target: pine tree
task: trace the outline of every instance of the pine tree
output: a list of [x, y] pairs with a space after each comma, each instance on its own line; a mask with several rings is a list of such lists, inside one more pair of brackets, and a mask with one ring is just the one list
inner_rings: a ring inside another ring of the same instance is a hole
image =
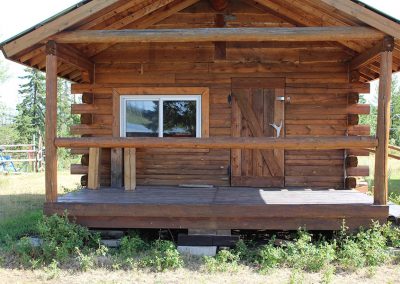
[[19, 78], [24, 80], [26, 82], [22, 84], [21, 83], [19, 92], [21, 101], [17, 106], [18, 113], [15, 122], [16, 129], [19, 133], [19, 143], [30, 143], [34, 135], [37, 137], [44, 134], [45, 103], [45, 77], [43, 73], [34, 69], [25, 69], [25, 75]]

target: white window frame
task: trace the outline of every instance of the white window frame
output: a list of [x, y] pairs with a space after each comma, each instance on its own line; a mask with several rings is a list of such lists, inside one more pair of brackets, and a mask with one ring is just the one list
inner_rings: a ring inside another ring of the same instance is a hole
[[150, 101], [159, 101], [159, 122], [158, 137], [162, 138], [164, 129], [163, 128], [163, 101], [196, 101], [196, 138], [201, 138], [202, 132], [202, 95], [121, 95], [120, 98], [120, 137], [126, 137], [126, 103], [129, 101], [141, 101], [145, 100]]

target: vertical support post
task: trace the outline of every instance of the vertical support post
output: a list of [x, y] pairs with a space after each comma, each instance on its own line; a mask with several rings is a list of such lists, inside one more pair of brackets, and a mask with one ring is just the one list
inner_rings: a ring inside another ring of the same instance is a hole
[[381, 52], [380, 75], [378, 102], [377, 129], [376, 134], [378, 140], [378, 145], [376, 150], [375, 159], [374, 195], [374, 204], [379, 205], [386, 205], [388, 197], [388, 147], [389, 143], [390, 119], [391, 84], [392, 82], [392, 52], [387, 51]]
[[136, 149], [134, 148], [125, 148], [124, 151], [124, 178], [125, 190], [135, 190], [136, 186]]
[[[122, 183], [124, 178], [123, 175], [123, 148], [111, 148], [111, 187], [118, 187], [118, 188], [122, 187]], [[120, 137], [120, 95], [115, 89], [113, 92], [113, 122], [112, 131], [113, 137]]]
[[45, 176], [46, 198], [46, 202], [56, 202], [57, 198], [57, 148], [55, 145], [55, 141], [57, 130], [57, 58], [54, 54], [48, 53], [46, 57], [46, 103], [45, 126], [46, 135], [45, 140], [46, 161], [45, 166]]
[[89, 151], [89, 157], [88, 178], [88, 188], [91, 189], [96, 190], [100, 188], [100, 173], [101, 149], [99, 148], [90, 148]]

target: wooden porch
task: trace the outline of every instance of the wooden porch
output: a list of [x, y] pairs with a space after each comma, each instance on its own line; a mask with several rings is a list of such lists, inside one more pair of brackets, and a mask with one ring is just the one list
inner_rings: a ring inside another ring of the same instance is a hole
[[135, 191], [126, 191], [122, 189], [110, 188], [105, 188], [95, 191], [86, 189], [60, 196], [55, 202], [49, 202], [45, 204], [45, 214], [62, 214], [66, 210], [80, 224], [95, 228], [166, 228], [187, 229], [191, 228], [202, 229], [243, 229], [296, 230], [301, 227], [311, 230], [331, 230], [340, 228], [344, 219], [347, 226], [353, 229], [371, 224], [371, 220], [385, 222], [388, 215], [388, 206], [373, 205], [373, 197], [353, 190], [312, 190], [303, 188], [289, 189], [267, 189], [236, 187], [199, 188], [147, 186], [138, 186]]

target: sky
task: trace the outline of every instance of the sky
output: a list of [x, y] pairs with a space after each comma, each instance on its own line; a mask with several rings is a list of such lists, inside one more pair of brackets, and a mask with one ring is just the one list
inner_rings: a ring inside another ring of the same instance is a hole
[[[0, 42], [5, 40], [33, 26], [67, 8], [79, 2], [78, 0], [13, 0], [4, 2], [0, 11]], [[23, 75], [24, 67], [15, 63], [7, 62], [9, 77], [6, 83], [0, 85], [0, 100], [12, 109], [14, 109], [17, 102], [19, 84], [23, 83], [18, 77]], [[364, 2], [396, 18], [400, 19], [400, 0], [364, 0]], [[3, 58], [3, 56], [0, 51], [0, 58]], [[373, 85], [372, 90], [376, 89]]]

